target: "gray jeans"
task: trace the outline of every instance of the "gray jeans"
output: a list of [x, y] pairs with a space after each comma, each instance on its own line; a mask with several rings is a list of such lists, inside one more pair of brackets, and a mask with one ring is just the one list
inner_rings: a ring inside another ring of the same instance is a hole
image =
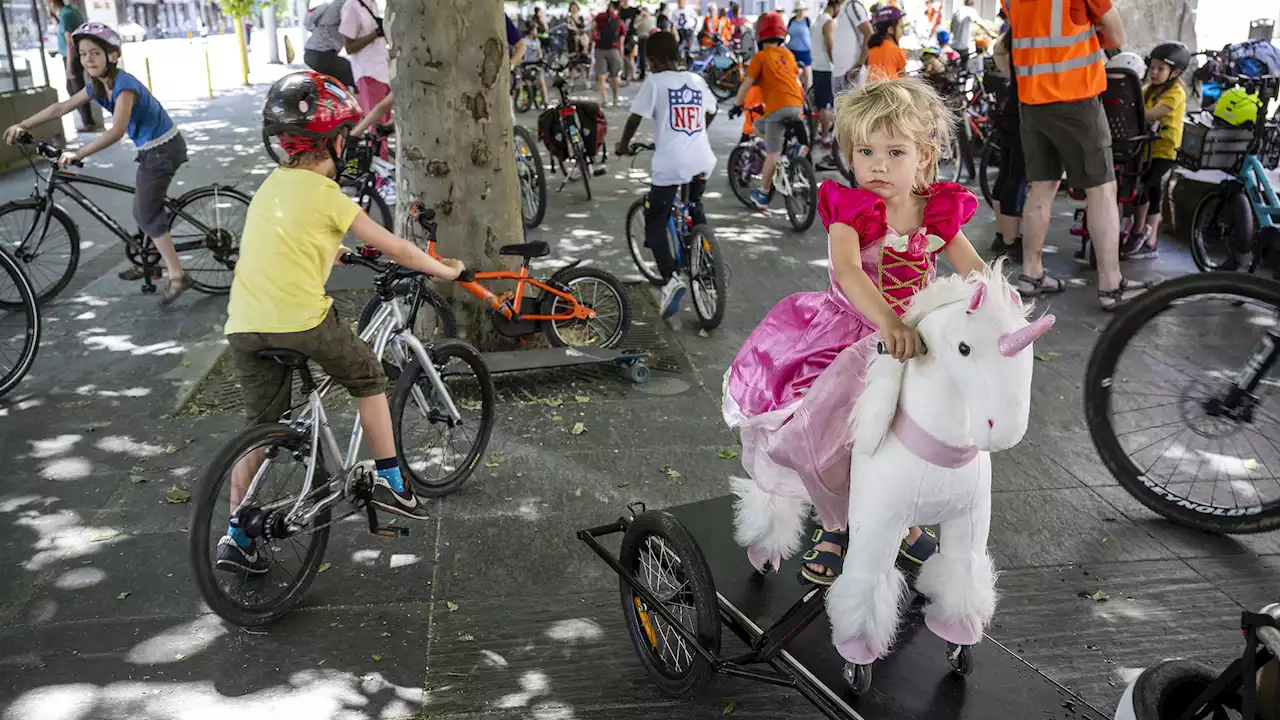
[[184, 139], [180, 133], [161, 145], [139, 152], [137, 156], [136, 191], [133, 204], [133, 214], [141, 230], [149, 237], [153, 238], [161, 236], [168, 232], [168, 217], [164, 205], [169, 187], [180, 165], [187, 161], [187, 147]]

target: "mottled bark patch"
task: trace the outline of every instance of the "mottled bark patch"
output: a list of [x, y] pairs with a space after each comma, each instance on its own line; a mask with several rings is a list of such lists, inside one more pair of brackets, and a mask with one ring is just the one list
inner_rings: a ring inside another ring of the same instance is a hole
[[507, 64], [507, 48], [496, 38], [492, 37], [484, 43], [483, 52], [483, 60], [481, 66], [480, 80], [483, 87], [487, 89], [493, 87], [498, 78], [499, 74]]
[[493, 230], [492, 226], [486, 225], [486, 238], [484, 248], [484, 254], [487, 256], [493, 256], [496, 251], [498, 243], [498, 239]]
[[483, 138], [477, 138], [473, 143], [471, 149], [471, 160], [474, 165], [483, 167], [488, 165], [491, 160], [491, 154], [486, 143]]
[[478, 122], [489, 119], [488, 104], [483, 92], [478, 92], [473, 95], [462, 94], [462, 100], [465, 106], [470, 113], [474, 121]]
[[435, 177], [443, 177], [449, 175], [451, 170], [447, 162], [439, 160], [433, 160], [428, 162], [426, 168], [428, 175]]

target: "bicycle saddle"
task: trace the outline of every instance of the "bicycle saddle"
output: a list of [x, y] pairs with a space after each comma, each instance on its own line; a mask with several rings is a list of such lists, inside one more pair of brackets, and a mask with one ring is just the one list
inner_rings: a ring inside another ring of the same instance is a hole
[[256, 352], [256, 356], [261, 359], [271, 360], [287, 367], [295, 367], [305, 365], [308, 360], [307, 356], [299, 352], [293, 350], [280, 348], [271, 348]]
[[501, 247], [499, 251], [500, 255], [509, 256], [515, 256], [527, 258], [542, 257], [550, 254], [550, 249], [548, 243], [541, 241], [536, 241], [526, 243], [505, 245]]

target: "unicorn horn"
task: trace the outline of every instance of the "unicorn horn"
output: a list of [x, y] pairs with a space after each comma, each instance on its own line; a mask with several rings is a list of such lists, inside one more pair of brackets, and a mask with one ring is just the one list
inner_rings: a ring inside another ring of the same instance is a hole
[[1030, 345], [1053, 326], [1056, 320], [1055, 316], [1051, 314], [1046, 314], [1028, 325], [1015, 331], [1005, 333], [1000, 336], [998, 343], [1001, 354], [1007, 357], [1013, 357]]

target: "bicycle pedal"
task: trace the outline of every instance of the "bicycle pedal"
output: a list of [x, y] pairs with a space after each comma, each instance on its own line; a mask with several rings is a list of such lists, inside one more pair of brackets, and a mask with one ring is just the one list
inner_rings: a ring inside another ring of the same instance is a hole
[[371, 529], [372, 534], [388, 537], [402, 537], [410, 535], [409, 529], [396, 526], [379, 526]]

